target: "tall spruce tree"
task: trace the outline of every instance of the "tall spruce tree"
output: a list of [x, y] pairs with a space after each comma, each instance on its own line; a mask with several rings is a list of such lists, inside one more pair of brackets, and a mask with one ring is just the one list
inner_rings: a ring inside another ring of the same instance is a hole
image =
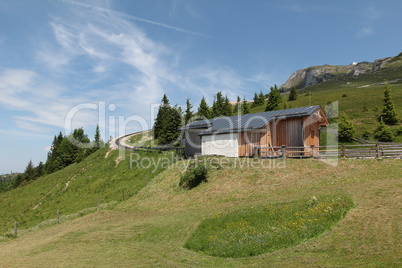
[[227, 116], [231, 116], [233, 113], [233, 109], [232, 105], [231, 105], [228, 97], [226, 96], [225, 95], [223, 110], [223, 114], [221, 115]]
[[250, 112], [250, 107], [245, 97], [244, 98], [242, 106], [242, 114], [249, 114]]
[[292, 101], [297, 100], [298, 94], [297, 89], [294, 87], [292, 87], [292, 88], [289, 95], [288, 100], [288, 101]]
[[182, 124], [182, 113], [181, 109], [176, 106], [174, 107], [170, 106], [169, 101], [165, 93], [164, 95], [156, 117], [154, 127], [154, 139], [157, 139], [160, 144], [168, 144], [174, 142], [178, 138], [180, 133], [179, 130]]
[[155, 121], [153, 131], [153, 135], [155, 140], [158, 140], [159, 138], [163, 133], [163, 132], [167, 127], [168, 121], [167, 123], [168, 117], [168, 110], [170, 106], [169, 101], [166, 95], [167, 94], [164, 94], [159, 107], [157, 115]]
[[204, 97], [202, 97], [200, 104], [198, 108], [198, 112], [197, 113], [198, 117], [205, 119], [206, 118], [208, 119], [212, 117], [210, 109]]
[[242, 104], [240, 96], [237, 96], [237, 101], [234, 107], [233, 113], [236, 115], [241, 115], [242, 113]]
[[96, 149], [100, 148], [102, 144], [101, 143], [101, 137], [100, 132], [99, 125], [97, 124], [94, 137], [94, 143], [95, 149]]
[[256, 107], [260, 105], [260, 100], [258, 95], [255, 91], [253, 99], [253, 104], [252, 102], [251, 107]]
[[225, 110], [225, 99], [221, 91], [220, 91], [215, 95], [212, 109], [212, 117], [218, 117], [224, 115], [225, 113], [224, 108]]
[[383, 109], [378, 119], [379, 119], [380, 122], [381, 120], [386, 124], [390, 125], [394, 125], [398, 124], [398, 120], [397, 115], [392, 98], [391, 93], [392, 90], [390, 85], [387, 83], [385, 87], [384, 96], [384, 101], [383, 99], [384, 105]]
[[264, 92], [263, 94], [262, 89], [259, 94], [259, 103], [260, 105], [264, 105], [265, 103], [265, 97], [266, 99]]
[[24, 172], [24, 180], [31, 181], [29, 180], [34, 180], [36, 177], [36, 173], [35, 168], [32, 162], [32, 160], [30, 160]]
[[188, 124], [189, 121], [193, 118], [194, 114], [192, 110], [191, 110], [193, 107], [191, 103], [190, 104], [190, 100], [191, 99], [187, 98], [186, 103], [186, 108], [184, 118], [184, 123], [187, 124]]
[[268, 95], [268, 100], [267, 105], [265, 111], [272, 111], [277, 110], [279, 109], [282, 98], [276, 84], [272, 87], [270, 88], [270, 92]]

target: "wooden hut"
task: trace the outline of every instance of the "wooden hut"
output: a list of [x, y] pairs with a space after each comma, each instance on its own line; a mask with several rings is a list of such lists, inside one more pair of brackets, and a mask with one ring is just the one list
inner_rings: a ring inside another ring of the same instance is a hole
[[229, 157], [249, 157], [254, 155], [256, 147], [272, 148], [272, 152], [276, 151], [278, 146], [295, 147], [299, 147], [303, 154], [308, 155], [311, 150], [304, 152], [303, 147], [319, 146], [319, 133], [321, 126], [328, 126], [328, 121], [323, 111], [320, 106], [304, 107], [258, 113], [196, 121], [190, 123], [181, 129], [184, 131], [184, 140], [186, 147], [186, 155], [191, 157], [196, 154], [205, 155], [221, 155]]

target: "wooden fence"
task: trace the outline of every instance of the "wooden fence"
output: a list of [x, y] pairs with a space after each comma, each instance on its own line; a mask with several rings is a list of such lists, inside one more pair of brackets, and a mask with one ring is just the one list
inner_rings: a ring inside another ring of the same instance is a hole
[[370, 144], [348, 145], [341, 144], [333, 146], [290, 147], [283, 146], [265, 147], [256, 147], [257, 154], [256, 156], [263, 158], [275, 158], [279, 157], [286, 158], [308, 158], [312, 157], [317, 158], [336, 158], [340, 157], [349, 158], [402, 158], [402, 144]]

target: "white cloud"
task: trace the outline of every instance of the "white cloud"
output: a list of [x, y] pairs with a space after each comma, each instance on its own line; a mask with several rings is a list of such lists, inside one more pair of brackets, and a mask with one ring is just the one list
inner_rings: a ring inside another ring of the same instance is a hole
[[357, 35], [362, 38], [367, 37], [374, 35], [375, 35], [375, 32], [373, 28], [371, 27], [363, 27], [365, 28], [361, 28], [358, 32]]

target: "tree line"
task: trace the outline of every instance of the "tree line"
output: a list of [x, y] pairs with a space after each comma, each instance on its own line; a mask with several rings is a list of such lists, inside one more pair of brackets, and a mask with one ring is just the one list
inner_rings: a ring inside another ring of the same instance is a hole
[[[170, 144], [175, 141], [179, 144], [178, 140], [180, 133], [178, 129], [192, 121], [198, 120], [215, 118], [223, 116], [241, 115], [250, 113], [250, 109], [259, 106], [265, 106], [265, 111], [270, 111], [291, 108], [288, 102], [296, 101], [298, 97], [298, 92], [296, 88], [292, 88], [289, 93], [287, 100], [281, 95], [281, 92], [275, 84], [266, 95], [262, 91], [254, 93], [253, 101], [250, 104], [244, 97], [242, 101], [239, 95], [236, 102], [233, 105], [229, 100], [228, 95], [224, 96], [221, 91], [215, 94], [213, 103], [211, 108], [203, 96], [195, 113], [193, 110], [193, 106], [188, 98], [186, 101], [186, 108], [184, 112], [177, 105], [171, 106], [165, 93], [164, 95], [153, 127], [154, 139], [160, 144]], [[377, 118], [379, 122], [377, 127], [372, 136], [379, 141], [393, 141], [395, 137], [387, 125], [394, 125], [399, 123], [392, 99], [390, 85], [386, 84], [384, 95], [384, 106], [382, 112]], [[338, 124], [338, 134], [339, 140], [344, 142], [353, 141], [356, 135], [356, 130], [354, 126], [348, 119], [346, 115], [342, 113], [337, 120]], [[367, 138], [372, 133], [363, 133], [363, 138]], [[402, 132], [401, 128], [397, 134]]]
[[60, 133], [54, 137], [52, 144], [45, 163], [41, 162], [35, 167], [32, 160], [29, 161], [23, 173], [13, 173], [6, 175], [2, 175], [0, 182], [0, 192], [10, 190], [34, 180], [42, 176], [47, 175], [62, 169], [72, 164], [81, 162], [84, 158], [93, 153], [101, 147], [103, 147], [104, 143], [101, 139], [99, 127], [98, 125], [95, 132], [94, 140], [91, 142], [83, 128], [74, 129], [72, 133], [66, 136]]
[[256, 107], [265, 105], [265, 111], [277, 110], [281, 109], [282, 97], [278, 87], [275, 85], [270, 88], [270, 93], [266, 94], [262, 92], [254, 94], [253, 102], [249, 103], [244, 96], [242, 101], [239, 95], [235, 103], [231, 103], [227, 95], [225, 97], [221, 91], [220, 91], [215, 94], [212, 106], [209, 106], [204, 96], [202, 98], [195, 113], [193, 110], [193, 106], [188, 98], [186, 101], [186, 108], [184, 112], [182, 110], [178, 105], [171, 105], [165, 93], [164, 95], [163, 95], [153, 128], [153, 137], [160, 145], [169, 144], [176, 142], [180, 134], [178, 130], [184, 125], [188, 124], [191, 121], [215, 118], [223, 116], [241, 115], [250, 113], [250, 109]]

